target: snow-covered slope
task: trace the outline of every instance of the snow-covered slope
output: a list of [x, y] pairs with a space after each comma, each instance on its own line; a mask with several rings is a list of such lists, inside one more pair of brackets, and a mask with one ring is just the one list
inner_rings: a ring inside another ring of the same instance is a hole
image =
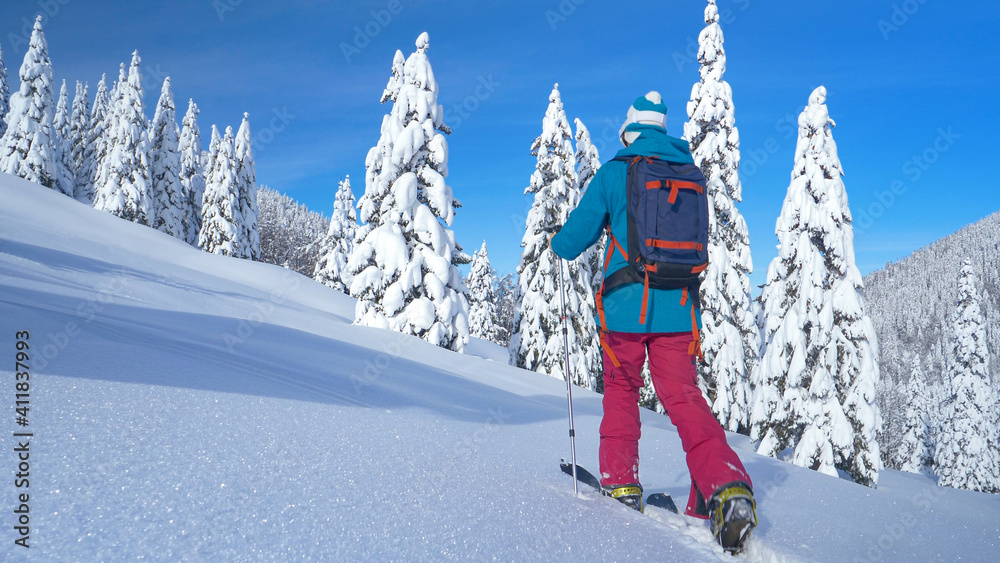
[[[68, 561], [161, 560], [644, 560], [691, 561], [730, 559], [711, 544], [704, 523], [655, 511], [651, 519], [589, 492], [577, 497], [557, 464], [568, 452], [564, 383], [504, 365], [505, 353], [480, 341], [470, 348], [478, 357], [448, 352], [411, 337], [351, 325], [352, 299], [279, 267], [205, 254], [165, 235], [93, 210], [53, 191], [0, 174], [0, 400], [4, 455], [0, 459], [0, 560]], [[743, 436], [731, 437], [756, 482], [761, 522], [749, 560], [991, 560], [1000, 545], [1000, 497], [939, 488], [927, 477], [885, 471], [877, 491], [752, 454]], [[669, 491], [683, 504], [689, 484], [679, 440], [667, 417], [644, 411], [641, 472], [647, 492]], [[596, 470], [600, 396], [580, 390], [575, 395], [580, 463]], [[31, 375], [29, 427], [15, 426], [15, 331], [30, 331]], [[14, 545], [16, 494], [30, 492], [30, 550]], [[30, 488], [15, 489], [17, 431], [30, 431]]]

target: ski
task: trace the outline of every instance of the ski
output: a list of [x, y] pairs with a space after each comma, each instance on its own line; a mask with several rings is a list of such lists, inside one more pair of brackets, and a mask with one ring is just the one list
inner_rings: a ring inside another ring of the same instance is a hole
[[[591, 473], [577, 464], [576, 469], [577, 480], [581, 483], [589, 486], [601, 493], [601, 485], [599, 480]], [[570, 476], [573, 476], [573, 465], [565, 460], [562, 460], [560, 467], [563, 472]]]
[[646, 500], [646, 505], [664, 509], [677, 514], [678, 510], [672, 499], [671, 495], [665, 492], [663, 493], [654, 493], [649, 495]]
[[[652, 506], [670, 511], [676, 514], [678, 511], [669, 493], [664, 492], [651, 494], [646, 498], [644, 506]], [[576, 468], [577, 480], [581, 483], [586, 485], [594, 489], [598, 492], [602, 492], [600, 480], [587, 470], [577, 464]], [[573, 472], [573, 467], [571, 463], [564, 460], [560, 464], [561, 470], [568, 475], [572, 476]]]

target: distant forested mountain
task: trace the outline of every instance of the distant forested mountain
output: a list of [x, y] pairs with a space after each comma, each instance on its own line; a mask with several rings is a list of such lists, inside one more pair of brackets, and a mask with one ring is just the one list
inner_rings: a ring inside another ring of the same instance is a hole
[[892, 458], [906, 432], [905, 415], [910, 399], [907, 393], [912, 373], [924, 378], [927, 390], [926, 407], [931, 441], [942, 423], [942, 408], [952, 394], [949, 377], [952, 362], [953, 326], [958, 298], [959, 275], [964, 260], [969, 260], [978, 282], [990, 358], [989, 372], [993, 383], [993, 398], [997, 397], [997, 384], [1000, 374], [1000, 329], [997, 322], [1000, 303], [1000, 211], [991, 215], [874, 272], [865, 278], [864, 294], [867, 310], [876, 328], [880, 351], [881, 381], [878, 388], [878, 401], [884, 420], [880, 442], [883, 460], [888, 467], [898, 468], [899, 460]]

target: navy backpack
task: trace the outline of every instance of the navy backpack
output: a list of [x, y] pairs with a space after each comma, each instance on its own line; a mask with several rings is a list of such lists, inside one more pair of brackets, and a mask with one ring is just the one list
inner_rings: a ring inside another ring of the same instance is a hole
[[[649, 289], [682, 289], [682, 307], [691, 296], [694, 341], [690, 350], [692, 355], [698, 352], [699, 338], [695, 313], [701, 274], [708, 266], [709, 204], [705, 179], [700, 169], [693, 164], [670, 163], [657, 157], [617, 157], [613, 160], [627, 162], [627, 252], [607, 226], [610, 242], [605, 262], [605, 269], [614, 251], [618, 249], [629, 265], [605, 277], [598, 298], [624, 284], [641, 283], [644, 287], [640, 323], [645, 325]], [[603, 332], [607, 332], [602, 303], [598, 302], [598, 309]]]

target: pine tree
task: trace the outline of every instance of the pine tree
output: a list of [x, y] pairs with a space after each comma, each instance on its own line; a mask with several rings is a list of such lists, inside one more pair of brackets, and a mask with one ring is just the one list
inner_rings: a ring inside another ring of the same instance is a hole
[[925, 376], [922, 369], [919, 356], [913, 356], [910, 378], [906, 386], [907, 402], [905, 408], [905, 430], [899, 447], [895, 453], [894, 459], [895, 465], [903, 471], [914, 473], [918, 473], [930, 465], [933, 458], [930, 446], [930, 440], [928, 406], [928, 395], [924, 381]]
[[594, 297], [590, 275], [591, 267], [587, 254], [565, 263], [550, 248], [548, 239], [555, 226], [563, 224], [580, 199], [571, 131], [556, 84], [550, 96], [541, 134], [532, 144], [531, 153], [538, 160], [526, 194], [534, 194], [534, 201], [526, 222], [526, 231], [522, 241], [522, 255], [517, 271], [519, 275], [519, 305], [515, 321], [515, 332], [510, 343], [513, 359], [517, 366], [561, 379], [565, 379], [566, 363], [561, 320], [560, 267], [566, 286], [566, 309], [573, 312], [569, 334], [569, 367], [575, 383], [590, 389], [595, 389], [601, 366], [601, 351], [593, 307]]
[[775, 230], [779, 240], [779, 256], [772, 261], [761, 298], [766, 350], [752, 377], [756, 384], [751, 420], [751, 438], [760, 441], [758, 453], [775, 457], [788, 447], [793, 447], [792, 463], [835, 476], [839, 468], [859, 483], [874, 487], [881, 466], [876, 434], [881, 425], [879, 411], [873, 404], [878, 374], [876, 337], [860, 295], [861, 277], [854, 260], [853, 229], [832, 127], [825, 101], [827, 91], [821, 86], [810, 95], [810, 102], [799, 118], [799, 136], [792, 180]]
[[151, 174], [150, 165], [150, 155], [147, 131], [147, 119], [144, 113], [143, 92], [139, 53], [134, 51], [126, 82], [118, 83], [115, 91], [116, 105], [107, 115], [105, 155], [101, 162], [95, 185], [95, 208], [104, 210], [124, 219], [144, 225], [151, 225], [155, 220], [155, 208], [151, 207], [149, 191]]
[[203, 175], [207, 183], [207, 179], [214, 168], [214, 164], [213, 160], [214, 156], [218, 154], [221, 142], [221, 138], [218, 133], [217, 129], [213, 126], [212, 134], [210, 136], [210, 141], [208, 150], [202, 153], [201, 163], [202, 165]]
[[6, 117], [10, 109], [10, 94], [7, 69], [4, 60], [2, 46], [0, 46], [0, 138], [2, 138], [6, 131]]
[[[378, 219], [383, 200], [387, 197], [392, 180], [399, 176], [398, 167], [392, 158], [395, 138], [390, 128], [395, 127], [397, 131], [402, 129], [403, 124], [395, 120], [392, 113], [383, 116], [381, 135], [377, 145], [371, 149], [366, 157], [366, 169], [365, 192], [358, 202], [361, 224], [356, 231], [356, 243], [362, 243], [372, 231], [379, 227]], [[398, 96], [403, 78], [405, 59], [401, 51], [397, 50], [392, 65], [390, 78], [379, 102], [384, 103]], [[367, 267], [367, 257], [358, 257], [366, 262], [364, 265], [358, 264], [361, 269]]]
[[[119, 86], [127, 81], [128, 71], [124, 63], [120, 63], [118, 80], [113, 82], [107, 92], [106, 101], [101, 122], [96, 127], [100, 129], [100, 136], [94, 144], [95, 158], [93, 184], [95, 208], [96, 208], [100, 189], [99, 182], [102, 171], [110, 161], [111, 150], [113, 146], [113, 137], [118, 126], [118, 118], [117, 113], [122, 103], [121, 96], [122, 90]], [[95, 111], [97, 107], [95, 102]]]
[[158, 230], [182, 240], [186, 240], [185, 219], [187, 201], [183, 186], [180, 180], [181, 164], [179, 149], [179, 133], [176, 121], [176, 112], [170, 78], [164, 80], [149, 134], [151, 165], [151, 182], [150, 201], [154, 211], [155, 221], [152, 226]]
[[235, 155], [237, 166], [236, 174], [240, 204], [240, 214], [243, 220], [242, 226], [241, 247], [238, 256], [247, 259], [256, 261], [260, 260], [260, 242], [258, 225], [257, 189], [254, 157], [252, 149], [252, 141], [248, 113], [244, 113], [244, 117], [235, 139]]
[[84, 168], [80, 170], [82, 180], [81, 186], [77, 191], [78, 198], [82, 201], [89, 201], [92, 205], [96, 197], [95, 185], [102, 161], [107, 157], [107, 137], [105, 133], [107, 125], [108, 115], [111, 110], [106, 78], [104, 74], [98, 84], [93, 105], [91, 111], [84, 154]]
[[499, 323], [499, 317], [496, 288], [497, 280], [495, 273], [490, 264], [485, 240], [480, 250], [474, 254], [466, 284], [469, 290], [470, 311], [469, 318], [470, 332], [472, 336], [498, 344], [502, 343], [505, 339], [502, 328]]
[[954, 316], [952, 345], [953, 355], [950, 368], [951, 393], [947, 401], [946, 416], [935, 454], [935, 472], [939, 477], [938, 485], [962, 489], [992, 493], [1000, 492], [1000, 449], [998, 431], [997, 402], [994, 396], [988, 367], [990, 360], [977, 280], [969, 260], [965, 260], [959, 275], [958, 301]]
[[201, 226], [201, 211], [205, 187], [205, 180], [201, 160], [202, 153], [200, 131], [197, 120], [199, 114], [199, 110], [193, 99], [189, 99], [189, 105], [182, 122], [182, 128], [178, 144], [178, 150], [180, 159], [179, 180], [182, 187], [181, 191], [184, 209], [183, 221], [184, 229], [184, 238], [190, 245], [198, 246], [198, 237]]
[[312, 276], [321, 258], [320, 252], [320, 241], [325, 238], [330, 229], [330, 220], [319, 213], [311, 211], [305, 206], [287, 196], [261, 185], [258, 191], [258, 205], [259, 215], [258, 222], [261, 244], [260, 248], [261, 252], [260, 261], [281, 266], [306, 276]]
[[417, 50], [404, 61], [401, 51], [396, 53], [390, 79], [380, 101], [393, 101], [392, 111], [384, 117], [378, 144], [369, 151], [366, 161], [366, 190], [359, 203], [360, 215], [365, 225], [359, 232], [359, 241], [349, 261], [349, 270], [354, 275], [350, 294], [358, 299], [355, 322], [362, 325], [386, 328], [418, 336], [436, 345], [462, 352], [468, 340], [468, 305], [465, 288], [456, 266], [470, 261], [457, 243], [450, 227], [459, 204], [447, 183], [447, 142], [443, 134], [451, 133], [443, 120], [444, 109], [437, 103], [438, 87], [427, 55], [429, 36], [423, 32], [416, 41]]
[[334, 209], [328, 232], [320, 244], [320, 259], [317, 263], [312, 278], [327, 286], [348, 294], [353, 279], [347, 268], [348, 260], [353, 252], [357, 227], [354, 195], [351, 188], [349, 175], [339, 185], [334, 204]]
[[72, 107], [70, 123], [71, 147], [71, 168], [73, 172], [73, 186], [74, 198], [91, 206], [93, 195], [89, 189], [91, 184], [89, 178], [92, 168], [89, 161], [88, 148], [90, 120], [90, 107], [88, 85], [77, 81]]
[[73, 151], [71, 124], [71, 113], [67, 83], [63, 79], [53, 121], [53, 130], [55, 134], [54, 144], [56, 148], [60, 172], [59, 189], [66, 195], [74, 197], [75, 172], [72, 160], [72, 149]]
[[220, 139], [217, 128], [213, 124], [212, 133], [214, 152], [209, 160], [214, 164], [207, 177], [202, 208], [202, 223], [199, 235], [199, 247], [207, 252], [229, 256], [239, 256], [241, 241], [244, 235], [240, 213], [240, 203], [237, 176], [237, 163], [234, 152], [234, 136], [231, 127], [227, 127], [225, 136]]
[[600, 156], [598, 150], [593, 144], [589, 131], [580, 119], [574, 119], [575, 131], [574, 138], [576, 142], [575, 159], [578, 167], [577, 172], [577, 182], [578, 188], [581, 194], [585, 192], [591, 181], [601, 166]]
[[[904, 443], [909, 426], [906, 420], [907, 413], [909, 409], [910, 400], [908, 387], [914, 383], [910, 380], [892, 381], [882, 371], [882, 376], [876, 387], [876, 403], [880, 412], [886, 414], [883, 418], [883, 423], [877, 438], [880, 448], [883, 466], [887, 468], [900, 470], [906, 460]], [[928, 405], [925, 403], [919, 406], [926, 412]], [[919, 355], [914, 355], [914, 360], [919, 360]]]
[[753, 311], [749, 275], [753, 271], [747, 225], [735, 204], [743, 199], [739, 171], [740, 158], [739, 135], [735, 122], [731, 86], [722, 78], [726, 68], [724, 41], [715, 0], [708, 0], [705, 16], [706, 25], [699, 37], [700, 81], [694, 85], [687, 107], [689, 122], [685, 124], [685, 137], [689, 141], [695, 162], [701, 169], [707, 181], [710, 225], [708, 252], [709, 264], [701, 284], [702, 348], [703, 357], [699, 365], [700, 384], [707, 392], [712, 410], [724, 427], [733, 432], [748, 430], [750, 391], [749, 377], [757, 361], [760, 346], [759, 333]]
[[38, 16], [35, 21], [28, 48], [19, 72], [21, 84], [19, 90], [11, 96], [9, 113], [6, 118], [7, 129], [0, 141], [0, 172], [8, 173], [59, 191], [62, 173], [53, 125], [55, 106], [53, 90], [53, 72], [41, 23], [42, 17]]
[[499, 344], [506, 348], [510, 348], [510, 340], [515, 328], [514, 324], [518, 305], [517, 297], [518, 291], [517, 280], [514, 273], [509, 273], [498, 279], [496, 295], [497, 295], [497, 310], [498, 320], [497, 325], [500, 327], [503, 338]]
[[951, 392], [950, 382], [947, 378], [947, 368], [940, 379], [935, 383], [927, 386], [929, 398], [928, 406], [929, 414], [929, 450], [932, 456], [930, 467], [933, 469], [936, 465], [935, 457], [937, 450], [937, 445], [944, 434], [944, 430], [946, 426], [946, 413], [944, 412], [948, 398]]
[[[578, 117], [574, 122], [576, 129], [575, 137], [576, 145], [575, 158], [578, 166], [577, 175], [577, 188], [581, 197], [588, 187], [590, 182], [601, 166], [600, 158], [597, 148], [593, 145], [589, 131]], [[595, 294], [600, 290], [603, 278], [603, 270], [607, 241], [603, 234], [597, 245], [587, 251], [587, 261], [590, 265], [592, 284], [592, 288]]]

